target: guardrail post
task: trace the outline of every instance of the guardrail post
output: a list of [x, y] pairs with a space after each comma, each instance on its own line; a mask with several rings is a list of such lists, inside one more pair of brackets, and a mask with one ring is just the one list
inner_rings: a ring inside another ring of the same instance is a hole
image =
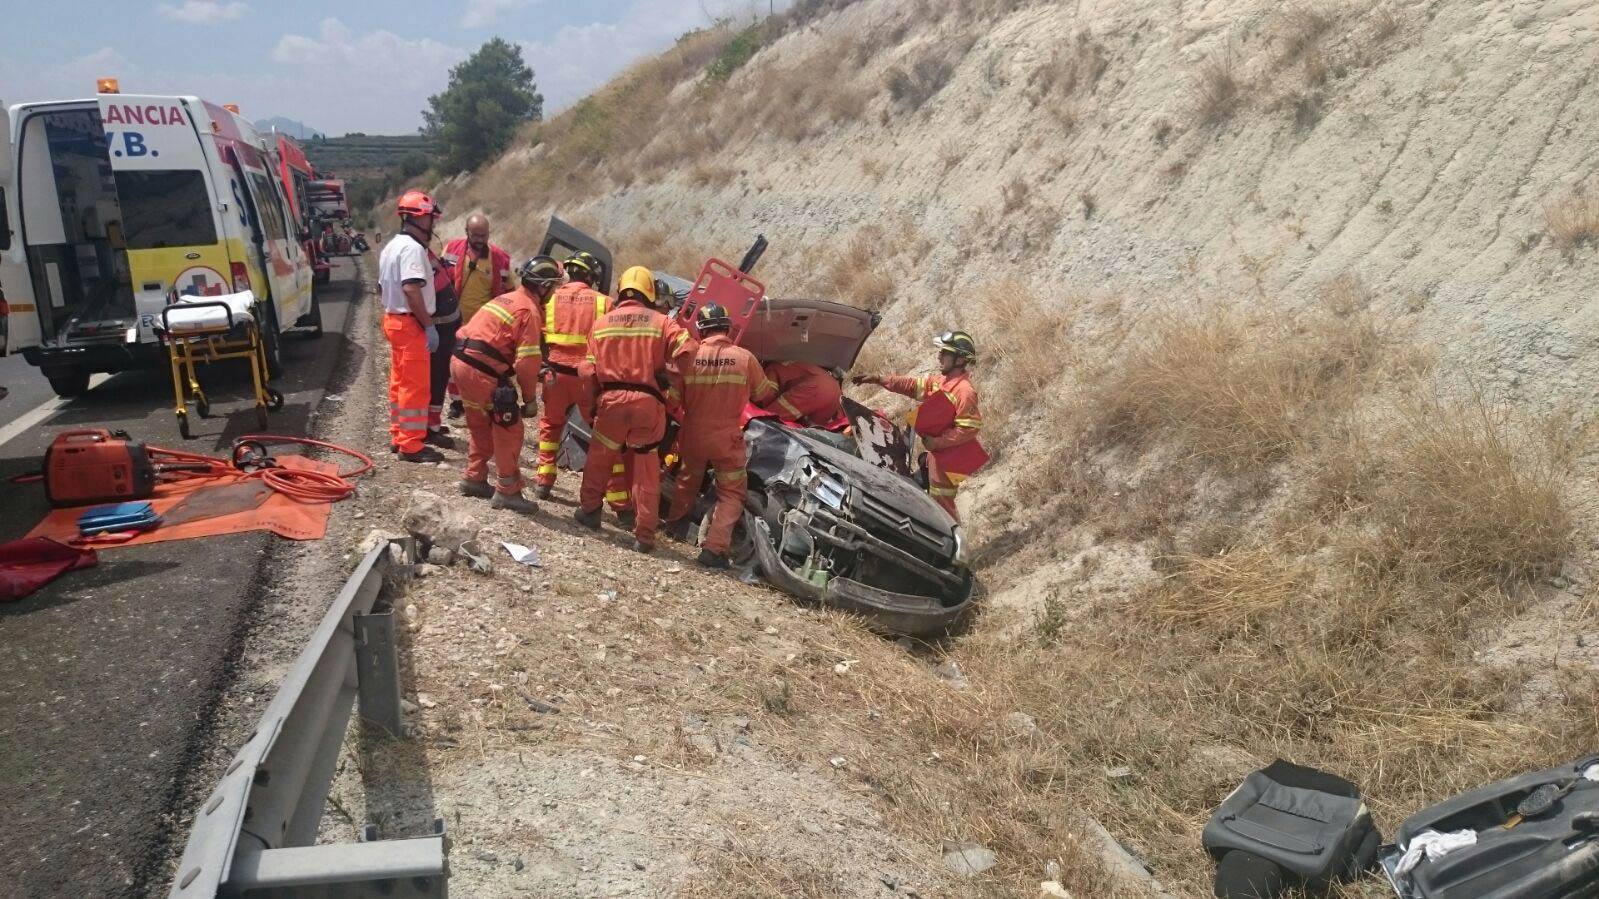
[[360, 717], [383, 728], [391, 737], [403, 737], [403, 724], [398, 659], [394, 627], [394, 612], [389, 611], [353, 616]]

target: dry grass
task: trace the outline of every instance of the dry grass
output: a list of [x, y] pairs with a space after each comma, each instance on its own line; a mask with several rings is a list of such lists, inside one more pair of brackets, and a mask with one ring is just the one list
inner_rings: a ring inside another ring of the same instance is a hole
[[1286, 65], [1301, 61], [1308, 54], [1317, 48], [1321, 41], [1337, 23], [1339, 18], [1339, 9], [1327, 2], [1306, 2], [1302, 1], [1285, 5], [1276, 15], [1275, 38], [1279, 48], [1279, 64]]
[[686, 899], [725, 899], [732, 896], [741, 899], [831, 899], [843, 893], [843, 885], [837, 873], [801, 860], [791, 860], [764, 854], [746, 841], [730, 840], [730, 845], [719, 851], [700, 852], [696, 858], [695, 868], [675, 894]]
[[1309, 434], [1323, 413], [1352, 400], [1352, 387], [1375, 365], [1384, 337], [1369, 318], [1352, 322], [1317, 313], [1300, 322], [1250, 318], [1235, 310], [1221, 307], [1189, 315], [1174, 314], [1123, 351], [1128, 362], [1103, 375], [1084, 401], [1089, 430], [1099, 442], [1147, 444], [1156, 440], [1174, 440], [1193, 454], [1225, 465], [1246, 466], [1280, 459]]
[[1546, 229], [1556, 243], [1565, 248], [1573, 248], [1587, 244], [1599, 243], [1599, 193], [1578, 189], [1562, 199], [1548, 203], [1543, 208]]
[[708, 248], [691, 245], [678, 231], [670, 231], [660, 226], [649, 226], [617, 235], [611, 245], [618, 269], [637, 264], [692, 280], [698, 275], [708, 255], [733, 255], [733, 249], [729, 248], [717, 254], [709, 253]]
[[1419, 575], [1468, 586], [1529, 582], [1555, 573], [1571, 551], [1574, 525], [1561, 491], [1570, 463], [1571, 448], [1559, 421], [1536, 427], [1521, 420], [1507, 408], [1476, 394], [1458, 402], [1422, 397], [1403, 405], [1398, 431], [1380, 460], [1380, 484], [1369, 516], [1376, 527], [1375, 537], [1360, 544], [1359, 561], [1375, 574]]
[[1203, 125], [1215, 125], [1228, 118], [1236, 111], [1242, 100], [1242, 85], [1233, 56], [1230, 51], [1208, 57], [1198, 68], [1190, 92], [1190, 96], [1197, 122]]
[[1385, 3], [1374, 6], [1369, 16], [1375, 41], [1379, 42], [1387, 40], [1399, 32], [1403, 25], [1403, 21], [1398, 11], [1391, 5]]

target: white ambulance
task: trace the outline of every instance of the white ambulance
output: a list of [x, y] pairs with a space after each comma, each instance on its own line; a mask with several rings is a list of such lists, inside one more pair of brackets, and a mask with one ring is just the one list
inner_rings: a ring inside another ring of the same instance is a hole
[[9, 107], [9, 146], [0, 148], [0, 180], [5, 210], [0, 236], [0, 284], [6, 295], [0, 352], [19, 353], [42, 370], [59, 396], [73, 396], [85, 391], [91, 374], [151, 365], [163, 359], [156, 332], [161, 310], [173, 296], [252, 290], [262, 301], [262, 321], [271, 375], [281, 372], [280, 329], [314, 320], [313, 272], [268, 144], [237, 111], [192, 97], [123, 95], [113, 79], [102, 79], [95, 99], [17, 104]]

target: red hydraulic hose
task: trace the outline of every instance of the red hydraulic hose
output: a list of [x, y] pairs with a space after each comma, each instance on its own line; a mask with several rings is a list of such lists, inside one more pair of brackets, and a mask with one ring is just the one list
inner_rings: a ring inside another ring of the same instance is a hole
[[[258, 478], [275, 491], [295, 501], [305, 503], [330, 503], [345, 499], [357, 491], [352, 479], [371, 471], [374, 463], [371, 457], [357, 450], [336, 444], [304, 437], [277, 435], [245, 435], [234, 443], [254, 442], [266, 446], [289, 443], [321, 448], [353, 457], [360, 463], [352, 470], [329, 473], [301, 469], [265, 467], [243, 472], [243, 479]], [[230, 461], [200, 454], [160, 447], [150, 446], [147, 451], [156, 465], [194, 466], [194, 470], [173, 471], [173, 479], [236, 477], [242, 473]]]

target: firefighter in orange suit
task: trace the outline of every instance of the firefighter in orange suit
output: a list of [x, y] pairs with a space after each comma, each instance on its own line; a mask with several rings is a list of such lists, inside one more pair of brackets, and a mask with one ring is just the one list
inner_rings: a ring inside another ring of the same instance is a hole
[[[517, 271], [521, 287], [486, 302], [459, 332], [451, 373], [460, 390], [470, 438], [467, 466], [459, 490], [464, 495], [491, 499], [491, 508], [531, 513], [537, 504], [523, 496], [519, 460], [524, 437], [522, 418], [537, 413], [536, 393], [542, 364], [542, 305], [563, 278], [559, 264], [547, 255], [532, 258]], [[487, 479], [488, 461], [493, 456], [497, 479], [491, 489]]]
[[402, 461], [435, 463], [445, 458], [436, 450], [423, 444], [427, 434], [430, 385], [430, 355], [439, 344], [439, 334], [433, 320], [436, 309], [434, 274], [428, 245], [441, 209], [425, 192], [410, 189], [402, 194], [396, 206], [402, 229], [383, 247], [378, 266], [380, 295], [384, 313], [382, 327], [390, 349], [389, 397], [391, 414], [390, 443]]
[[575, 520], [590, 528], [599, 528], [602, 501], [613, 465], [622, 460], [627, 470], [636, 511], [634, 550], [652, 552], [659, 518], [659, 460], [656, 452], [665, 432], [668, 400], [659, 379], [665, 377], [681, 396], [681, 373], [691, 366], [698, 344], [679, 324], [655, 308], [656, 290], [651, 270], [637, 265], [623, 273], [616, 307], [596, 320], [588, 345], [588, 355], [580, 369], [584, 377], [593, 379], [598, 398]]
[[697, 563], [709, 568], [727, 568], [731, 534], [741, 512], [746, 494], [746, 448], [741, 425], [744, 407], [768, 390], [766, 378], [758, 359], [746, 349], [733, 345], [729, 337], [732, 323], [727, 310], [715, 302], [703, 304], [694, 315], [700, 343], [691, 367], [683, 373], [681, 464], [668, 517], [668, 525], [685, 520], [700, 490], [708, 463], [714, 472], [716, 502]]
[[977, 360], [975, 342], [965, 331], [949, 331], [937, 337], [934, 342], [939, 349], [940, 375], [919, 377], [864, 375], [853, 379], [856, 384], [875, 384], [919, 401], [919, 406], [912, 414], [911, 424], [927, 451], [924, 459], [929, 482], [928, 492], [955, 520], [959, 520], [955, 500], [959, 486], [987, 462], [989, 457], [978, 439], [982, 424], [976, 392], [966, 368]]
[[[603, 278], [602, 265], [590, 253], [580, 252], [566, 259], [565, 269], [571, 280], [557, 289], [544, 309], [544, 333], [546, 348], [543, 403], [535, 477], [538, 498], [550, 497], [557, 475], [557, 456], [571, 409], [575, 406], [585, 421], [591, 421], [594, 403], [593, 384], [579, 376], [579, 367], [586, 357], [589, 337], [594, 323], [610, 306], [610, 298], [593, 287]], [[612, 507], [619, 512], [627, 507], [627, 496], [616, 496]]]
[[766, 375], [775, 389], [776, 396], [761, 402], [763, 408], [803, 425], [820, 426], [833, 422], [842, 415], [841, 399], [842, 391], [838, 380], [827, 370], [809, 363], [781, 361], [768, 364], [765, 368]]

